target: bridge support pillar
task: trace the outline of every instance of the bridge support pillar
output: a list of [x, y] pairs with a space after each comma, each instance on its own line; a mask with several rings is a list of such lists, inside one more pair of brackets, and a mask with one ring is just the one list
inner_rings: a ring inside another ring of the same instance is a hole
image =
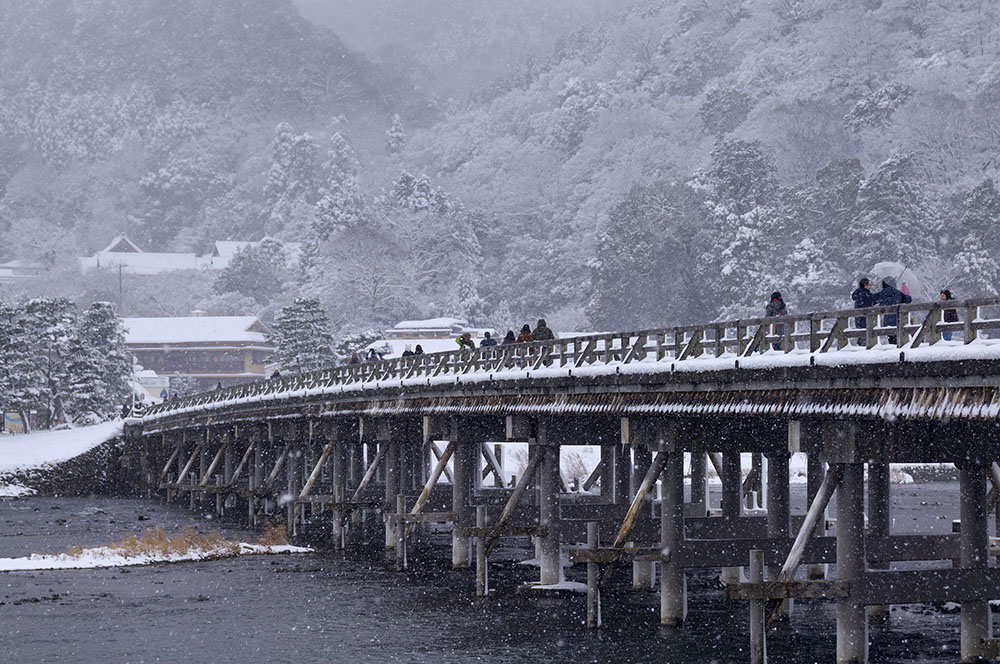
[[[888, 462], [874, 460], [870, 460], [868, 464], [868, 536], [877, 539], [884, 539], [890, 535], [890, 470]], [[869, 618], [874, 621], [884, 622], [889, 619], [890, 609], [889, 605], [870, 605], [868, 609]], [[869, 565], [870, 569], [877, 570], [889, 570], [889, 561], [872, 561]]]
[[[638, 446], [633, 449], [633, 459], [631, 481], [631, 496], [635, 496], [643, 479], [648, 471], [652, 463], [651, 452], [644, 446]], [[654, 577], [655, 563], [651, 561], [637, 561], [632, 562], [633, 570], [633, 589], [640, 590], [652, 590]]]
[[[977, 462], [965, 461], [959, 467], [961, 532], [960, 537], [961, 565], [963, 569], [977, 570], [988, 568], [989, 547], [985, 477], [987, 466]], [[984, 640], [991, 638], [991, 625], [990, 608], [987, 601], [962, 601], [960, 612], [961, 633], [960, 640], [961, 662], [976, 662], [985, 659]]]
[[669, 552], [670, 558], [660, 563], [660, 621], [662, 625], [677, 626], [686, 620], [686, 580], [681, 556], [684, 537], [684, 514], [683, 451], [669, 451], [662, 477], [661, 528], [661, 547], [663, 551]]
[[452, 564], [454, 568], [468, 568], [471, 563], [471, 538], [459, 536], [458, 529], [463, 523], [470, 504], [475, 462], [478, 457], [477, 452], [477, 443], [470, 441], [460, 425], [459, 431], [452, 434], [458, 436], [454, 459], [453, 480], [452, 511], [456, 514], [457, 518], [452, 538]]
[[381, 443], [386, 446], [387, 450], [385, 457], [385, 507], [383, 512], [386, 516], [385, 521], [385, 548], [395, 550], [396, 546], [397, 531], [388, 516], [396, 511], [397, 497], [401, 491], [400, 443], [394, 430], [392, 439]]
[[[790, 497], [789, 474], [789, 454], [783, 451], [770, 454], [767, 458], [766, 482], [767, 531], [768, 537], [774, 539], [788, 539], [790, 527]], [[788, 618], [791, 612], [793, 600], [787, 599], [781, 602], [779, 617]], [[773, 561], [767, 570], [769, 580], [776, 580], [780, 571], [780, 561]]]
[[705, 452], [700, 450], [690, 452], [691, 496], [688, 511], [689, 516], [698, 517], [707, 517], [708, 505], [707, 461], [707, 456]]
[[331, 535], [332, 545], [335, 550], [343, 550], [345, 543], [344, 510], [342, 505], [345, 499], [347, 472], [347, 445], [337, 432], [338, 438], [334, 445], [332, 456], [333, 460], [332, 473], [333, 496], [335, 505], [332, 512]]
[[[810, 450], [807, 455], [807, 505], [811, 505], [819, 491], [825, 473], [824, 462], [818, 450]], [[815, 580], [825, 579], [827, 574], [827, 563], [812, 563], [807, 566], [806, 574], [808, 579]], [[822, 536], [826, 534], [825, 523], [825, 512], [817, 523], [813, 536]]]
[[[864, 524], [864, 463], [851, 462], [844, 464], [844, 474], [837, 491], [836, 561], [838, 579], [852, 582], [863, 577], [866, 569], [866, 554]], [[837, 599], [837, 664], [865, 664], [868, 660], [868, 623], [866, 606], [849, 596]]]
[[[734, 522], [741, 516], [741, 490], [742, 486], [741, 457], [739, 451], [724, 451], [722, 462], [722, 492], [721, 509], [723, 518]], [[721, 581], [727, 584], [739, 582], [740, 567], [722, 567]]]
[[545, 586], [562, 582], [562, 571], [560, 557], [559, 516], [560, 472], [560, 449], [558, 444], [548, 444], [546, 428], [547, 424], [544, 418], [540, 418], [538, 424], [537, 443], [545, 448], [539, 470], [539, 525], [548, 529], [546, 534], [539, 538], [540, 583]]

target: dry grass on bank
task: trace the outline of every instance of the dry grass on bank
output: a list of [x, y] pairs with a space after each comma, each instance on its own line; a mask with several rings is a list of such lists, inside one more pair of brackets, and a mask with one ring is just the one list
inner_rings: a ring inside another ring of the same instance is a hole
[[[162, 528], [148, 530], [138, 535], [130, 535], [117, 542], [109, 544], [106, 548], [125, 557], [146, 556], [177, 556], [193, 551], [210, 551], [222, 555], [236, 555], [239, 551], [239, 544], [228, 540], [217, 533], [199, 534], [190, 527], [172, 536], [168, 535]], [[256, 543], [260, 545], [271, 546], [289, 544], [284, 524], [268, 527]], [[82, 546], [72, 545], [66, 548], [69, 556], [80, 557], [87, 549]]]

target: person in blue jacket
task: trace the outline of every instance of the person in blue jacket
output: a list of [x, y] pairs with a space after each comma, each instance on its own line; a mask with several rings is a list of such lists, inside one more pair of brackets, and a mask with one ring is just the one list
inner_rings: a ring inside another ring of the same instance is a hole
[[[857, 287], [853, 292], [851, 296], [854, 303], [854, 308], [866, 308], [875, 306], [875, 295], [871, 291], [871, 281], [867, 278], [861, 278]], [[865, 329], [867, 324], [866, 317], [862, 316], [855, 317], [855, 327], [861, 329]]]
[[[875, 296], [875, 304], [878, 306], [890, 306], [912, 302], [911, 296], [907, 295], [896, 288], [896, 283], [895, 278], [888, 276], [882, 280], [882, 288]], [[885, 314], [883, 317], [883, 325], [895, 328], [897, 325], [897, 314]], [[889, 343], [893, 345], [897, 345], [897, 335], [888, 333], [887, 338]]]

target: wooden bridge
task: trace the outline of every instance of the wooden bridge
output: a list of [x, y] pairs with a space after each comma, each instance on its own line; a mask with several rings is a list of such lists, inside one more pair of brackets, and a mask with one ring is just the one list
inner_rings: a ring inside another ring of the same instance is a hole
[[[944, 323], [942, 302], [605, 334], [425, 355], [343, 367], [224, 389], [158, 405], [126, 428], [126, 455], [145, 491], [216, 513], [243, 515], [252, 525], [281, 517], [292, 534], [323, 533], [332, 547], [341, 547], [367, 523], [384, 527], [384, 546], [400, 568], [408, 563], [407, 548], [432, 523], [452, 524], [452, 565], [476, 568], [476, 594], [488, 594], [489, 557], [501, 537], [531, 537], [540, 567], [539, 587], [562, 587], [561, 551], [587, 567], [588, 625], [600, 626], [599, 590], [629, 566], [635, 587], [650, 589], [658, 568], [661, 623], [679, 626], [687, 617], [685, 569], [721, 567], [729, 598], [752, 601], [750, 634], [754, 661], [762, 661], [765, 622], [788, 616], [793, 598], [829, 598], [837, 602], [837, 662], [867, 662], [869, 616], [885, 615], [889, 604], [952, 601], [961, 604], [961, 651], [964, 661], [994, 654], [988, 600], [1000, 598], [1000, 568], [991, 567], [988, 515], [1000, 485], [1000, 297], [947, 303], [960, 320]], [[954, 535], [903, 535], [890, 532], [890, 462], [953, 462], [960, 474], [961, 529]], [[598, 446], [601, 459], [586, 477], [566, 479], [560, 471], [560, 448], [581, 445]], [[807, 514], [790, 513], [789, 458], [796, 451], [808, 455]], [[721, 505], [713, 510], [707, 495], [707, 470], [711, 465], [722, 481]], [[892, 562], [940, 560], [936, 569], [894, 571]], [[527, 443], [527, 462], [515, 469], [507, 450], [511, 442]], [[835, 535], [827, 535], [826, 507], [836, 493]], [[825, 563], [836, 563], [835, 577], [825, 578]], [[750, 582], [740, 581], [740, 566], [749, 567]]]

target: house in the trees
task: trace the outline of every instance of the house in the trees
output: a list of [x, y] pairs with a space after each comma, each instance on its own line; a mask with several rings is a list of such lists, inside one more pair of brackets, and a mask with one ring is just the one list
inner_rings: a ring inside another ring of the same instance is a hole
[[[153, 275], [182, 270], [221, 270], [228, 266], [239, 249], [256, 246], [258, 242], [238, 241], [216, 241], [209, 253], [202, 255], [192, 253], [146, 252], [124, 235], [118, 235], [103, 249], [90, 256], [78, 258], [81, 269], [120, 269], [124, 274]], [[289, 266], [293, 267], [297, 264], [301, 249], [301, 243], [284, 243]]]
[[266, 339], [269, 329], [254, 316], [211, 316], [193, 315], [188, 317], [123, 318], [123, 324], [126, 330], [126, 344], [143, 369], [151, 369], [161, 376], [170, 376], [173, 389], [180, 377], [188, 385], [187, 390], [203, 391], [216, 388], [220, 382], [224, 387], [265, 378], [265, 365], [273, 348]]
[[399, 357], [408, 346], [413, 349], [419, 344], [425, 353], [458, 350], [456, 339], [460, 335], [468, 331], [477, 345], [481, 342], [485, 332], [494, 333], [493, 329], [470, 327], [465, 319], [441, 317], [432, 319], [401, 321], [385, 333], [385, 339], [374, 342], [365, 348], [374, 348], [386, 358]]

